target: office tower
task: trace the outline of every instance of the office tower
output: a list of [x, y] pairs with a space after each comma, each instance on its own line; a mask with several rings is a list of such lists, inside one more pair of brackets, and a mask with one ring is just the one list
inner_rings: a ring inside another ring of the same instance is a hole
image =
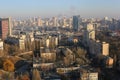
[[73, 29], [74, 31], [78, 31], [79, 24], [79, 20], [80, 16], [73, 16]]
[[6, 38], [8, 34], [9, 24], [9, 19], [7, 18], [2, 18], [4, 19], [0, 19], [0, 37], [1, 39], [5, 39]]

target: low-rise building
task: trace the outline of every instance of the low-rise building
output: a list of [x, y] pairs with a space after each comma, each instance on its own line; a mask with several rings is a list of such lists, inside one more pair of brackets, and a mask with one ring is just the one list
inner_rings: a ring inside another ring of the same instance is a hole
[[88, 67], [83, 67], [81, 68], [80, 69], [80, 80], [98, 80], [98, 73], [99, 72], [95, 71], [95, 69]]
[[41, 51], [40, 55], [43, 62], [54, 62], [56, 59], [56, 55], [55, 51], [53, 51], [49, 49], [43, 49], [45, 50], [41, 49]]
[[41, 63], [37, 64], [33, 64], [33, 68], [40, 68], [42, 70], [49, 70], [54, 68], [54, 63]]

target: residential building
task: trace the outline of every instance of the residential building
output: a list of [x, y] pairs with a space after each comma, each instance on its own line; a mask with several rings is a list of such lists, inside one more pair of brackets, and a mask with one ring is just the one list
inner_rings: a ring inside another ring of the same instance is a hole
[[1, 18], [0, 21], [0, 38], [4, 40], [6, 37], [7, 39], [8, 34], [9, 24], [9, 19], [7, 18]]

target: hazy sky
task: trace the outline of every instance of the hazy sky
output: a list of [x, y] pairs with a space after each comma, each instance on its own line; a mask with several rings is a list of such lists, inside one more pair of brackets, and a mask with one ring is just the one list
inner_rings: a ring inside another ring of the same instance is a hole
[[57, 16], [61, 16], [65, 15], [70, 16], [78, 14], [82, 16], [83, 17], [89, 18], [92, 17], [103, 17], [105, 16], [119, 18], [120, 14], [120, 0], [0, 0], [0, 17], [5, 17], [9, 16], [14, 17], [22, 17], [37, 16], [46, 17]]

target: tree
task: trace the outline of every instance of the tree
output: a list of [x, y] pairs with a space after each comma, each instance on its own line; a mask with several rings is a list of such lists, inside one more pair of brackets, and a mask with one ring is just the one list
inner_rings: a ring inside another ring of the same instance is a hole
[[29, 76], [26, 74], [25, 75], [19, 76], [17, 76], [16, 80], [30, 80]]
[[22, 80], [30, 80], [28, 75], [23, 75], [21, 79]]
[[9, 71], [10, 72], [14, 71], [14, 64], [12, 63], [13, 62], [8, 59], [6, 59], [3, 63], [3, 68], [5, 71]]
[[85, 56], [86, 55], [86, 51], [83, 49], [79, 48], [77, 51], [78, 56], [83, 56], [81, 55]]
[[1, 57], [0, 59], [0, 68], [4, 67], [3, 66], [3, 61]]
[[33, 78], [32, 80], [41, 80], [41, 77], [39, 72], [36, 68], [35, 70], [34, 68], [33, 73], [32, 79]]
[[70, 62], [69, 58], [65, 57], [64, 58], [64, 62], [65, 66], [67, 66], [71, 63]]
[[18, 45], [12, 45], [5, 43], [4, 44], [4, 54], [6, 55], [10, 55], [17, 54], [21, 52], [23, 52], [19, 49]]

